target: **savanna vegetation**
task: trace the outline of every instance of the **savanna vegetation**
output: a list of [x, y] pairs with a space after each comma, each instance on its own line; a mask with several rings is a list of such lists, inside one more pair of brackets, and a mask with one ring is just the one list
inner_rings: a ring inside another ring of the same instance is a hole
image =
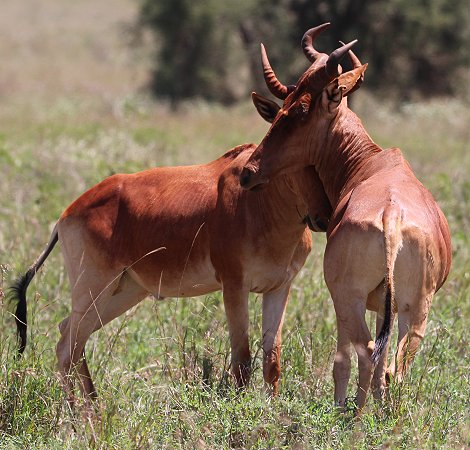
[[[0, 50], [5, 61], [0, 77], [0, 448], [234, 448], [468, 448], [470, 444], [468, 324], [470, 288], [470, 111], [461, 99], [451, 98], [393, 104], [367, 91], [367, 73], [364, 87], [354, 94], [354, 106], [372, 137], [382, 146], [400, 146], [423, 183], [432, 191], [449, 220], [453, 241], [453, 266], [449, 279], [434, 299], [426, 336], [405, 384], [391, 386], [389, 403], [380, 406], [370, 398], [361, 419], [355, 420], [351, 411], [341, 415], [333, 406], [332, 364], [336, 337], [335, 314], [321, 273], [325, 236], [315, 233], [313, 253], [294, 284], [284, 326], [283, 371], [279, 397], [270, 400], [263, 392], [261, 361], [261, 303], [254, 294], [250, 299], [251, 345], [255, 358], [253, 382], [245, 392], [237, 392], [228, 373], [230, 354], [221, 294], [160, 302], [150, 298], [91, 337], [86, 352], [100, 397], [99, 420], [85, 420], [79, 409], [69, 411], [55, 369], [55, 347], [59, 334], [57, 326], [70, 309], [69, 288], [59, 249], [55, 250], [29, 288], [29, 343], [23, 358], [15, 360], [16, 338], [12, 309], [6, 301], [7, 286], [39, 255], [60, 212], [87, 188], [114, 172], [131, 172], [159, 165], [189, 164], [209, 161], [236, 144], [259, 141], [268, 128], [248, 100], [227, 108], [200, 101], [182, 102], [176, 112], [138, 90], [146, 83], [149, 66], [142, 57], [153, 52], [143, 43], [137, 48], [129, 46], [129, 25], [137, 19], [136, 5], [128, 0], [115, 0], [112, 9], [107, 2], [80, 0], [72, 6], [56, 0], [46, 0], [34, 14], [19, 2], [7, 0], [0, 16]], [[355, 372], [349, 390], [353, 396]]]
[[266, 91], [259, 69], [259, 45], [262, 41], [267, 47], [271, 62], [277, 74], [284, 83], [293, 84], [305, 66], [305, 57], [298, 51], [301, 38], [305, 31], [324, 22], [331, 22], [331, 28], [318, 39], [318, 49], [334, 49], [340, 40], [348, 42], [358, 37], [359, 41], [355, 48], [370, 65], [368, 72], [368, 88], [393, 96], [399, 101], [453, 94], [462, 95], [458, 85], [468, 79], [470, 34], [470, 12], [466, 0], [424, 0], [417, 2], [402, 0], [376, 0], [372, 2], [364, 0], [321, 1], [301, 0], [243, 0], [236, 2], [173, 0], [141, 0], [139, 22], [153, 33], [156, 45], [152, 61], [153, 69], [150, 87], [156, 95], [169, 99], [176, 105], [181, 100], [198, 97], [228, 103], [243, 99], [247, 90]]

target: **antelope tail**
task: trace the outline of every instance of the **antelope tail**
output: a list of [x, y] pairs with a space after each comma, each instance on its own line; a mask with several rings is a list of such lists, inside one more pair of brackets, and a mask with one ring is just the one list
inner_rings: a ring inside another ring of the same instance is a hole
[[401, 246], [402, 242], [400, 226], [401, 211], [393, 205], [385, 209], [382, 220], [383, 220], [384, 243], [386, 259], [384, 316], [383, 324], [380, 332], [375, 342], [375, 346], [371, 356], [373, 364], [377, 363], [387, 346], [391, 332], [392, 308], [395, 301], [394, 269], [398, 252]]
[[43, 264], [58, 241], [58, 237], [57, 224], [56, 224], [50, 238], [49, 242], [44, 250], [37, 259], [30, 267], [27, 272], [18, 278], [15, 283], [11, 286], [9, 298], [11, 301], [16, 302], [16, 308], [15, 317], [19, 346], [18, 351], [20, 355], [25, 351], [27, 336], [27, 309], [26, 292], [29, 285], [36, 273]]

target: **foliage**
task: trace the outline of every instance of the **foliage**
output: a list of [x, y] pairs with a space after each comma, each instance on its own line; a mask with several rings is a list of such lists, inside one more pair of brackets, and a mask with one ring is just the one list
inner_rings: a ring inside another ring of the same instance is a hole
[[[247, 103], [230, 109], [202, 104], [183, 105], [176, 114], [141, 97], [127, 97], [119, 114], [104, 113], [103, 100], [64, 99], [42, 103], [28, 97], [23, 105], [11, 105], [0, 112], [1, 209], [0, 242], [0, 448], [80, 449], [85, 448], [359, 448], [466, 448], [469, 436], [468, 328], [470, 285], [470, 220], [468, 128], [469, 111], [457, 101], [406, 104], [398, 114], [362, 91], [358, 93], [356, 107], [371, 136], [381, 145], [400, 145], [422, 181], [436, 196], [450, 222], [454, 248], [454, 263], [450, 278], [434, 300], [425, 338], [404, 386], [392, 386], [390, 404], [381, 406], [370, 399], [362, 419], [354, 422], [351, 412], [341, 416], [332, 405], [333, 383], [331, 373], [336, 334], [335, 315], [321, 272], [324, 236], [315, 234], [314, 251], [294, 285], [285, 320], [280, 395], [271, 401], [264, 393], [260, 364], [261, 304], [254, 295], [250, 302], [251, 346], [256, 357], [253, 381], [245, 393], [236, 392], [227, 371], [230, 357], [225, 319], [220, 293], [187, 300], [157, 302], [150, 298], [91, 337], [86, 349], [100, 397], [100, 419], [88, 421], [78, 412], [68, 411], [56, 372], [55, 345], [58, 339], [58, 324], [70, 310], [70, 291], [59, 250], [55, 249], [29, 289], [29, 343], [23, 359], [15, 360], [14, 322], [2, 296], [10, 282], [39, 254], [60, 211], [83, 191], [112, 172], [141, 170], [155, 165], [196, 163], [212, 159], [228, 148], [245, 141], [259, 141], [267, 126]], [[352, 375], [349, 394], [353, 395], [357, 370]], [[45, 111], [41, 116], [23, 112], [29, 109]], [[68, 115], [62, 114], [66, 102]]]
[[470, 63], [469, 54], [466, 50], [470, 44], [470, 12], [466, 0], [423, 0], [419, 2], [381, 0], [370, 2], [363, 0], [347, 0], [335, 2], [302, 0], [243, 0], [237, 3], [216, 1], [194, 2], [187, 0], [141, 0], [140, 22], [154, 32], [159, 47], [154, 60], [155, 70], [151, 88], [157, 96], [168, 97], [173, 101], [193, 97], [201, 97], [226, 103], [245, 95], [250, 90], [264, 91], [259, 61], [259, 42], [266, 43], [272, 63], [281, 80], [291, 84], [307, 66], [299, 45], [302, 34], [311, 27], [327, 21], [332, 23], [331, 29], [319, 39], [318, 48], [328, 53], [338, 46], [338, 41], [358, 38], [357, 52], [361, 59], [370, 63], [367, 75], [368, 86], [409, 100], [416, 94], [432, 96], [459, 92], [459, 82], [467, 71]]
[[211, 0], [204, 2], [192, 2], [188, 0], [169, 0], [158, 2], [148, 2], [143, 5], [142, 17], [145, 24], [154, 28], [160, 30], [162, 40], [160, 54], [162, 62], [156, 70], [152, 88], [157, 95], [165, 96], [174, 101], [183, 98], [189, 98], [200, 92], [204, 92], [204, 96], [209, 99], [214, 99], [217, 95], [220, 100], [231, 100], [230, 93], [225, 87], [223, 82], [226, 78], [225, 70], [227, 55], [224, 50], [227, 46], [227, 34], [217, 24], [217, 17], [221, 10], [220, 3], [215, 0]]

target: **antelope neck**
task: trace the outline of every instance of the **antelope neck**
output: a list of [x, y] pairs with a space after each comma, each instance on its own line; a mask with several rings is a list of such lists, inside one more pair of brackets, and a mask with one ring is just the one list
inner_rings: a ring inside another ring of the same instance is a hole
[[308, 208], [303, 195], [305, 188], [301, 185], [304, 178], [293, 175], [281, 175], [272, 179], [267, 187], [259, 192], [258, 198], [259, 214], [263, 217], [265, 222], [269, 223], [272, 231], [276, 230], [283, 235], [287, 237], [289, 229], [301, 231], [306, 226], [303, 221], [308, 213]]
[[364, 128], [359, 118], [350, 110], [346, 108], [340, 111], [332, 123], [327, 133], [324, 144], [319, 146], [314, 154], [314, 164], [323, 183], [325, 191], [333, 207], [352, 189], [361, 181], [361, 168], [368, 159], [383, 150], [375, 144]]

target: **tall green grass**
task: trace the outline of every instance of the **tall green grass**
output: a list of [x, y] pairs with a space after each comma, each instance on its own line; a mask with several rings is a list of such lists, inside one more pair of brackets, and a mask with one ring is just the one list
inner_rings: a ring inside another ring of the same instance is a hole
[[[250, 297], [251, 347], [256, 357], [252, 382], [245, 392], [236, 392], [228, 372], [230, 353], [221, 296], [217, 293], [200, 298], [159, 302], [150, 298], [94, 335], [87, 344], [87, 357], [100, 396], [98, 421], [84, 418], [79, 407], [74, 413], [68, 409], [56, 372], [55, 345], [58, 340], [58, 325], [70, 309], [70, 292], [59, 250], [55, 250], [29, 288], [29, 343], [23, 359], [15, 360], [15, 328], [11, 310], [4, 300], [7, 285], [36, 258], [48, 239], [50, 229], [63, 209], [87, 188], [114, 172], [131, 172], [158, 165], [190, 164], [209, 161], [240, 142], [259, 141], [267, 127], [247, 103], [228, 110], [199, 103], [186, 104], [177, 114], [140, 96], [123, 98], [111, 107], [103, 100], [81, 96], [45, 101], [41, 104], [14, 103], [0, 112], [0, 270], [0, 448], [258, 448], [467, 448], [469, 444], [469, 410], [468, 329], [470, 285], [470, 149], [469, 108], [453, 100], [407, 105], [397, 112], [360, 91], [354, 104], [371, 136], [382, 146], [400, 146], [422, 181], [433, 192], [449, 220], [453, 236], [454, 264], [448, 281], [434, 299], [426, 336], [405, 384], [391, 387], [391, 402], [380, 406], [370, 398], [361, 420], [354, 420], [352, 412], [340, 415], [333, 407], [332, 361], [335, 349], [336, 329], [334, 310], [321, 271], [325, 236], [314, 234], [314, 251], [295, 282], [285, 320], [280, 395], [272, 400], [264, 394], [261, 364], [261, 305], [258, 296]], [[354, 394], [357, 373], [353, 370], [349, 393]]]

